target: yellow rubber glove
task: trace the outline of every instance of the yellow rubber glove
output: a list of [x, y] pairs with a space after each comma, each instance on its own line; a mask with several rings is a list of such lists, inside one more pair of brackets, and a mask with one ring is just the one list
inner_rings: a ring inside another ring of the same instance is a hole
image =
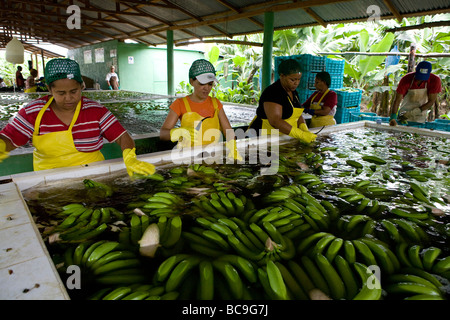
[[5, 144], [4, 140], [0, 139], [0, 162], [5, 159], [9, 157], [9, 152], [6, 151], [6, 142]]
[[289, 136], [290, 136], [308, 144], [316, 140], [317, 135], [314, 134], [308, 131], [304, 131], [299, 128], [292, 127], [291, 132], [290, 130]]
[[307, 127], [306, 123], [301, 123], [299, 127], [299, 129], [301, 129], [303, 131], [309, 131], [308, 127]]
[[190, 147], [194, 145], [198, 145], [197, 141], [198, 139], [198, 131], [196, 130], [192, 127], [182, 127], [178, 128], [175, 128], [170, 130], [170, 137], [172, 142], [178, 142], [179, 146], [182, 148]]
[[126, 168], [128, 173], [130, 177], [134, 175], [134, 173], [137, 173], [143, 175], [151, 175], [155, 173], [155, 166], [152, 164], [142, 161], [137, 160], [135, 152], [135, 148], [131, 149], [128, 148], [123, 151], [123, 157]]
[[237, 147], [235, 138], [226, 142], [226, 146], [227, 148], [230, 152], [228, 153], [228, 157], [232, 158], [235, 160], [242, 161], [243, 159], [241, 155], [239, 153]]

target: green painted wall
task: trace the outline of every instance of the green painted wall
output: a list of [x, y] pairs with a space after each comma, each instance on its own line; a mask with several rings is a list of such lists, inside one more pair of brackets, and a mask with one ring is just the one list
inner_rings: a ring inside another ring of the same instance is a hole
[[[68, 57], [74, 59], [80, 64], [80, 68], [83, 75], [98, 81], [102, 89], [106, 90], [108, 88], [105, 78], [107, 73], [109, 72], [110, 66], [114, 64], [119, 77], [121, 89], [141, 92], [145, 92], [157, 94], [167, 94], [167, 60], [165, 48], [154, 48], [141, 44], [129, 44], [115, 40], [75, 49], [69, 51]], [[175, 90], [182, 81], [188, 82], [188, 71], [193, 61], [197, 59], [204, 58], [204, 54], [198, 51], [184, 50], [180, 50], [174, 49], [174, 76]], [[95, 51], [103, 47], [103, 62], [97, 62]], [[91, 51], [92, 63], [85, 63], [85, 51]], [[111, 57], [111, 50], [115, 50], [117, 57]]]

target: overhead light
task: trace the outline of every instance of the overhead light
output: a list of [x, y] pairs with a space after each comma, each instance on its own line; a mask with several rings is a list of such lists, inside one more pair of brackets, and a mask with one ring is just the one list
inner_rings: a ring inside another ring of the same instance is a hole
[[15, 37], [13, 37], [13, 38], [6, 46], [6, 52], [5, 56], [6, 60], [7, 61], [14, 64], [22, 64], [24, 61], [24, 47], [22, 43]]

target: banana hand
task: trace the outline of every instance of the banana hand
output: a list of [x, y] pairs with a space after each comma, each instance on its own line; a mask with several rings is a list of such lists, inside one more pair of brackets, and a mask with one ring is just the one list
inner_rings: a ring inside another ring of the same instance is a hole
[[6, 144], [1, 138], [0, 141], [0, 162], [2, 162], [5, 158], [9, 157], [9, 152], [6, 151]]
[[123, 151], [123, 157], [126, 168], [128, 173], [130, 177], [134, 175], [134, 173], [137, 173], [143, 175], [151, 175], [155, 173], [155, 169], [154, 165], [149, 163], [137, 160], [135, 152], [135, 148], [131, 149], [128, 148]]
[[192, 127], [179, 127], [181, 128], [177, 128], [171, 129], [170, 133], [170, 137], [172, 142], [178, 142], [180, 147], [183, 148], [190, 147], [194, 145], [197, 145], [198, 135], [198, 131], [196, 130]]
[[299, 128], [292, 127], [291, 132], [290, 130], [289, 136], [290, 136], [308, 144], [312, 143], [316, 138], [318, 136], [308, 131], [304, 131]]
[[226, 146], [227, 148], [230, 152], [228, 153], [228, 157], [232, 158], [235, 160], [242, 161], [243, 159], [241, 155], [239, 153], [237, 149], [236, 142], [237, 141], [233, 139], [226, 142]]

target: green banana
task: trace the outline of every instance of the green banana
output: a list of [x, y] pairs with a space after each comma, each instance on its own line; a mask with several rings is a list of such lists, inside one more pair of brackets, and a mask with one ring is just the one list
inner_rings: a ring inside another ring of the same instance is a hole
[[387, 253], [387, 251], [390, 249], [385, 246], [381, 244], [374, 241], [370, 238], [365, 237], [360, 239], [363, 243], [365, 243], [376, 257], [377, 264], [382, 268], [382, 270], [388, 274], [393, 274], [396, 270], [396, 269], [393, 263]]
[[269, 282], [269, 284], [271, 288], [279, 300], [288, 300], [288, 291], [281, 272], [278, 267], [273, 261], [269, 260], [266, 264], [266, 270]]
[[317, 253], [314, 258], [314, 260], [319, 268], [327, 283], [330, 290], [331, 297], [336, 300], [340, 300], [345, 298], [346, 292], [344, 283], [337, 272], [334, 268], [330, 262], [323, 254]]
[[370, 155], [364, 155], [366, 156], [362, 156], [362, 160], [376, 164], [380, 164], [382, 165], [388, 163], [385, 160], [380, 158], [376, 156]]
[[361, 257], [365, 264], [369, 265], [377, 265], [377, 262], [372, 252], [368, 246], [363, 242], [360, 240], [354, 239], [356, 240], [352, 240], [352, 242], [359, 253], [360, 253]]
[[229, 289], [233, 296], [233, 299], [242, 299], [244, 292], [244, 285], [237, 270], [233, 266], [231, 263], [217, 259], [212, 262], [214, 268], [218, 270], [222, 274], [226, 281]]
[[341, 256], [337, 255], [334, 260], [334, 264], [336, 265], [337, 272], [338, 272], [345, 286], [346, 295], [346, 299], [350, 300], [355, 297], [359, 290], [358, 284], [356, 279], [352, 271], [348, 262]]
[[[353, 266], [360, 277], [362, 285], [361, 289], [353, 299], [354, 300], [380, 300], [382, 293], [381, 283], [377, 277], [372, 274], [372, 272], [367, 272], [369, 268], [363, 264], [358, 262], [354, 262]], [[372, 280], [376, 283], [372, 283], [372, 289], [368, 285], [369, 277], [372, 277]]]
[[411, 261], [412, 266], [417, 268], [424, 269], [424, 267], [420, 256], [421, 246], [417, 245], [412, 245], [408, 250], [408, 256], [410, 263]]
[[120, 287], [115, 289], [102, 298], [102, 300], [120, 300], [124, 297], [130, 293], [131, 293], [132, 289], [129, 287]]
[[202, 260], [199, 265], [199, 283], [198, 300], [213, 300], [214, 296], [214, 276], [213, 267], [211, 262], [207, 260]]
[[156, 271], [155, 276], [156, 281], [160, 283], [165, 281], [171, 273], [178, 263], [184, 260], [190, 256], [187, 254], [181, 254], [181, 253], [172, 256], [168, 258], [161, 263]]
[[230, 263], [241, 272], [250, 283], [255, 283], [257, 280], [257, 272], [254, 267], [254, 265], [248, 260], [238, 255], [234, 255], [229, 254], [221, 256], [218, 259], [222, 261], [225, 261]]
[[93, 271], [93, 274], [99, 276], [99, 275], [103, 275], [109, 273], [109, 272], [124, 269], [129, 269], [141, 266], [141, 262], [139, 259], [135, 258], [131, 258], [131, 259], [118, 260], [112, 261], [99, 267]]
[[118, 260], [131, 259], [136, 257], [136, 256], [132, 251], [120, 250], [116, 250], [106, 254], [91, 265], [91, 269], [94, 270], [103, 265], [113, 261]]
[[162, 246], [169, 248], [174, 246], [180, 239], [182, 232], [182, 220], [180, 216], [176, 216], [170, 219], [170, 232], [168, 232], [168, 235], [164, 242], [162, 242]]
[[304, 291], [288, 268], [281, 263], [277, 261], [275, 264], [278, 268], [281, 273], [283, 279], [286, 286], [291, 293], [294, 299], [305, 300], [309, 300], [308, 296]]
[[307, 256], [301, 256], [300, 261], [301, 259], [301, 265], [304, 269], [309, 278], [310, 279], [311, 279], [314, 284], [315, 288], [317, 288], [329, 296], [330, 294], [330, 289], [325, 279], [314, 262]]
[[109, 241], [102, 244], [93, 251], [89, 256], [86, 261], [85, 266], [89, 268], [90, 267], [101, 258], [105, 255], [114, 250], [120, 245], [119, 242], [111, 241]]
[[436, 296], [440, 297], [441, 295], [440, 291], [420, 283], [414, 282], [396, 282], [398, 283], [391, 284], [387, 286], [386, 287], [386, 291], [391, 294], [399, 293], [400, 294], [409, 294], [416, 295], [416, 294]]
[[352, 264], [356, 262], [356, 251], [354, 246], [351, 240], [345, 240], [344, 243], [344, 256], [346, 261], [350, 264]]
[[434, 273], [441, 274], [450, 270], [450, 256], [447, 256], [447, 257], [440, 259], [434, 264], [431, 270]]
[[344, 243], [344, 239], [340, 238], [335, 238], [328, 247], [325, 253], [325, 257], [332, 263], [339, 252], [339, 250], [343, 247]]
[[308, 275], [302, 267], [296, 262], [292, 260], [287, 260], [288, 268], [292, 273], [293, 276], [308, 297], [309, 299], [308, 293], [315, 288], [315, 285], [311, 280]]
[[432, 268], [435, 262], [435, 261], [441, 253], [443, 251], [439, 248], [435, 247], [429, 247], [424, 249], [423, 249], [422, 253], [421, 251], [423, 265], [424, 269], [430, 272]]
[[185, 279], [189, 274], [189, 272], [201, 262], [200, 258], [196, 256], [190, 255], [183, 260], [178, 263], [169, 275], [165, 285], [166, 292], [176, 291]]

